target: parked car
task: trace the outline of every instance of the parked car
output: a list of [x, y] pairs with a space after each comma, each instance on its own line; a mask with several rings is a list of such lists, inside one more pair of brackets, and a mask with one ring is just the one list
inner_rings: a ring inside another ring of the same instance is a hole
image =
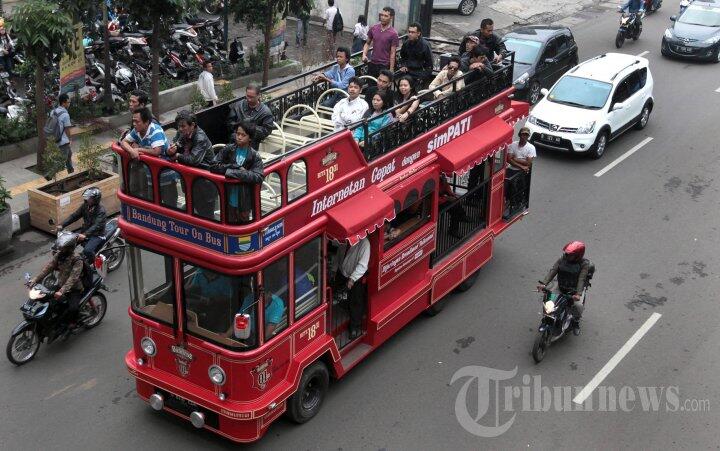
[[670, 16], [674, 23], [665, 31], [661, 45], [661, 52], [663, 56], [667, 56], [705, 60], [720, 62], [720, 3], [695, 0], [678, 16]]
[[477, 5], [477, 0], [435, 0], [433, 3], [433, 10], [457, 10], [461, 15], [468, 16], [472, 14], [475, 10]]
[[536, 104], [541, 98], [541, 89], [550, 87], [568, 70], [578, 64], [578, 47], [570, 30], [566, 27], [537, 25], [519, 28], [504, 36], [503, 41], [507, 49], [515, 52], [513, 75], [514, 84], [516, 89], [516, 98], [526, 100], [532, 104]]
[[527, 125], [531, 132], [530, 140], [537, 148], [584, 153], [595, 159], [600, 158], [604, 153], [608, 143], [630, 128], [643, 129], [647, 124], [654, 105], [653, 90], [653, 78], [646, 58], [616, 53], [608, 53], [590, 59], [570, 70], [557, 81], [551, 90], [543, 89], [544, 98], [537, 104], [528, 118]]

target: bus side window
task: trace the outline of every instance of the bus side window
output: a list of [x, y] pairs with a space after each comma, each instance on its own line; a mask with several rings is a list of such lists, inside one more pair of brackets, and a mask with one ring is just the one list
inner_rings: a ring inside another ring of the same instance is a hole
[[264, 298], [263, 312], [264, 324], [264, 332], [265, 342], [285, 329], [288, 325], [288, 301], [289, 297], [288, 274], [288, 256], [285, 256], [266, 267], [263, 272]]
[[220, 221], [220, 214], [219, 207], [220, 201], [219, 194], [216, 184], [209, 180], [204, 178], [198, 178], [193, 182], [192, 189], [192, 196], [193, 214], [200, 217], [218, 222]]
[[164, 206], [173, 209], [184, 211], [186, 206], [186, 194], [184, 178], [178, 172], [172, 169], [167, 168], [160, 171], [159, 179], [160, 183], [160, 203]]
[[502, 169], [505, 165], [505, 149], [501, 149], [496, 152], [494, 157], [493, 164], [493, 173], [496, 173]]
[[307, 176], [306, 165], [303, 160], [299, 160], [292, 163], [288, 171], [287, 178], [287, 184], [288, 202], [291, 202], [307, 193]]
[[128, 166], [128, 194], [132, 196], [152, 202], [153, 202], [153, 184], [151, 172], [148, 166], [144, 163], [138, 160], [131, 160]]
[[130, 268], [131, 294], [131, 304], [134, 311], [170, 325], [174, 324], [175, 295], [173, 271], [173, 261], [170, 257], [130, 245], [128, 248]]
[[266, 176], [261, 189], [261, 214], [264, 216], [274, 211], [282, 205], [282, 185], [280, 175], [274, 171]]
[[429, 222], [432, 209], [432, 193], [429, 193], [418, 199], [418, 195], [417, 191], [413, 190], [406, 197], [402, 210], [398, 212], [394, 220], [386, 224], [385, 229], [385, 239], [384, 250], [388, 250], [425, 224]]
[[294, 292], [295, 320], [299, 319], [320, 304], [322, 283], [320, 278], [321, 274], [322, 250], [320, 236], [296, 250], [294, 254]]

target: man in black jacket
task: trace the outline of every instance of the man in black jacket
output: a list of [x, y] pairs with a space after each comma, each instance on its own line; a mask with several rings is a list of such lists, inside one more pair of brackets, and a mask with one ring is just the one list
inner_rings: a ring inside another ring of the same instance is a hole
[[[499, 36], [494, 33], [494, 23], [492, 19], [486, 18], [481, 21], [481, 29], [472, 34], [478, 37], [479, 45], [485, 49], [488, 60], [496, 64], [500, 63], [507, 53], [507, 49]], [[461, 45], [460, 52], [461, 56], [466, 50], [466, 41]]]
[[230, 105], [230, 113], [228, 121], [229, 128], [234, 134], [237, 124], [242, 121], [250, 122], [254, 124], [256, 129], [252, 144], [253, 149], [258, 150], [260, 142], [272, 132], [275, 128], [273, 122], [275, 120], [268, 106], [264, 104], [260, 101], [260, 87], [254, 83], [250, 83], [246, 88], [246, 94], [245, 98]]
[[422, 89], [429, 80], [432, 74], [433, 62], [431, 49], [428, 43], [422, 36], [422, 30], [420, 24], [413, 23], [408, 26], [407, 33], [407, 40], [400, 50], [400, 72], [410, 75], [415, 81], [418, 89]]
[[96, 187], [90, 187], [83, 192], [83, 204], [63, 222], [58, 231], [68, 226], [82, 217], [84, 223], [78, 232], [79, 241], [84, 243], [82, 255], [85, 260], [91, 264], [94, 260], [97, 250], [101, 247], [105, 240], [106, 211], [100, 203], [101, 197], [101, 191]]
[[255, 133], [255, 127], [253, 123], [244, 121], [237, 124], [235, 128], [235, 144], [229, 144], [216, 156], [210, 171], [217, 174], [222, 174], [227, 178], [236, 179], [243, 183], [229, 184], [226, 193], [226, 221], [232, 224], [243, 223], [253, 220], [254, 190], [252, 185], [261, 184], [264, 179], [264, 169], [262, 160], [258, 152], [251, 147]]
[[203, 165], [211, 166], [214, 156], [212, 149], [212, 144], [206, 134], [197, 124], [197, 119], [195, 115], [187, 110], [180, 111], [175, 119], [178, 132], [176, 136], [175, 141], [170, 147], [167, 152], [171, 161], [175, 161], [181, 164], [197, 167]]

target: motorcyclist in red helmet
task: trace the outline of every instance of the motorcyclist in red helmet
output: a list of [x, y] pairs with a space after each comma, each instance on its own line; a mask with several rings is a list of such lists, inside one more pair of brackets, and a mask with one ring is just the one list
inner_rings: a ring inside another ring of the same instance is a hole
[[558, 282], [558, 291], [562, 294], [571, 296], [573, 303], [573, 314], [576, 319], [573, 325], [573, 331], [575, 335], [579, 334], [580, 328], [579, 321], [582, 315], [584, 308], [583, 302], [581, 296], [586, 285], [590, 264], [588, 260], [583, 258], [585, 251], [585, 244], [580, 241], [570, 241], [563, 249], [563, 255], [558, 259], [549, 272], [541, 285], [538, 285], [538, 289], [542, 289], [548, 284], [557, 276]]

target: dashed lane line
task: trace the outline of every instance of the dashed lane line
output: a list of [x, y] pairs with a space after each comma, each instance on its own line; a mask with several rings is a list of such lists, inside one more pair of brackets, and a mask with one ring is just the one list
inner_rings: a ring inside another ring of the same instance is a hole
[[645, 50], [647, 51], [644, 51], [636, 55], [636, 56], [641, 57], [649, 53], [649, 51]]
[[638, 144], [623, 154], [615, 160], [599, 171], [594, 174], [595, 177], [600, 177], [606, 173], [640, 149], [648, 143], [654, 139], [651, 137], [647, 137], [642, 141]]

